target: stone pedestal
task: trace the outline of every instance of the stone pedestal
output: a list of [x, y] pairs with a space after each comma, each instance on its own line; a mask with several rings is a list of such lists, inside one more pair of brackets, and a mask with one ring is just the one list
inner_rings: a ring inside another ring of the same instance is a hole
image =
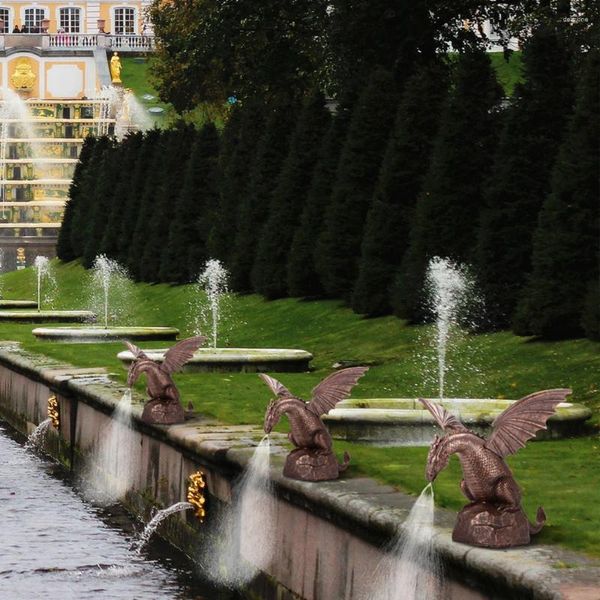
[[487, 503], [476, 503], [468, 505], [462, 509], [458, 515], [456, 524], [453, 531], [452, 538], [455, 542], [459, 542], [475, 546], [490, 548], [505, 548], [530, 544], [530, 526], [527, 516], [521, 508], [515, 511], [500, 511], [494, 505]]
[[341, 468], [336, 457], [333, 453], [324, 453], [304, 448], [299, 448], [294, 450], [287, 456], [283, 471], [284, 476], [298, 480], [309, 481], [316, 481], [333, 480], [338, 478], [340, 472], [344, 467]]
[[142, 415], [142, 420], [147, 423], [152, 424], [166, 425], [179, 424], [185, 422], [185, 411], [179, 402], [165, 402], [159, 399], [155, 399], [148, 402], [145, 406]]

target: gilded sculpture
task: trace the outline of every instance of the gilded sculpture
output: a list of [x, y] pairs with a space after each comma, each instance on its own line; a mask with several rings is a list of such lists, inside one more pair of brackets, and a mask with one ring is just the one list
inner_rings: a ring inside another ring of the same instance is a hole
[[121, 74], [122, 66], [120, 58], [117, 52], [114, 52], [112, 57], [110, 61], [110, 71], [112, 83], [116, 83], [118, 84], [122, 83], [120, 75]]
[[36, 81], [36, 75], [34, 72], [30, 63], [23, 60], [16, 64], [15, 70], [11, 77], [11, 83], [15, 89], [15, 90], [27, 92], [32, 90]]

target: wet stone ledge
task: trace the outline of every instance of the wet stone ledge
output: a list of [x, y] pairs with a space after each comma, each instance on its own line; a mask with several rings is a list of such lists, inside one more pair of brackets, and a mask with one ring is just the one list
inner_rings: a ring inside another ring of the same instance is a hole
[[[281, 469], [286, 451], [284, 435], [273, 437], [272, 477], [278, 495], [278, 554], [270, 572], [253, 584], [257, 599], [358, 600], [349, 590], [348, 579], [372, 571], [381, 557], [380, 546], [391, 538], [406, 518], [415, 499], [368, 478], [349, 478], [332, 482], [306, 483], [283, 478]], [[66, 463], [83, 461], [89, 454], [91, 445], [126, 389], [116, 382], [102, 369], [80, 369], [21, 349], [17, 344], [8, 342], [0, 345], [0, 415], [26, 434], [46, 417], [44, 413], [49, 393], [58, 394], [61, 413], [61, 431], [49, 449]], [[134, 433], [144, 448], [139, 470], [142, 481], [137, 494], [129, 495], [125, 503], [147, 520], [152, 507], [169, 505], [184, 499], [187, 475], [199, 468], [206, 474], [209, 509], [214, 510], [230, 501], [232, 483], [246, 465], [262, 433], [257, 427], [226, 425], [205, 417], [198, 417], [173, 427], [149, 426], [141, 422], [142, 399], [134, 396]], [[594, 600], [600, 597], [600, 562], [555, 546], [538, 545], [503, 551], [481, 549], [451, 542], [451, 528], [456, 514], [437, 509], [435, 543], [452, 583], [449, 599], [478, 598], [495, 598], [555, 600]], [[192, 516], [182, 516], [161, 530], [161, 535], [179, 547], [190, 551], [202, 543], [203, 528], [192, 522]], [[335, 560], [343, 543], [346, 550], [347, 561]]]

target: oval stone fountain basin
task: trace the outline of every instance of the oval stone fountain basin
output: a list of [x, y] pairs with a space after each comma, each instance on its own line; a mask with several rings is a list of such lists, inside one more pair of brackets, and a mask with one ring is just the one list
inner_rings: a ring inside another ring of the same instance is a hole
[[[351, 399], [340, 402], [336, 408], [323, 418], [334, 438], [349, 441], [357, 441], [385, 446], [429, 445], [436, 434], [441, 434], [429, 412], [423, 408], [417, 399], [391, 398], [375, 398], [371, 399]], [[481, 399], [446, 399], [441, 403], [451, 412], [458, 413], [462, 422], [472, 430], [482, 435], [487, 435], [495, 418], [515, 401], [511, 400]], [[580, 434], [585, 430], [585, 421], [591, 417], [592, 411], [583, 405], [571, 403], [560, 403], [556, 412], [548, 421], [548, 429], [538, 433], [536, 439], [555, 439]]]
[[145, 341], [162, 340], [175, 340], [179, 333], [178, 329], [170, 327], [124, 327], [71, 327], [35, 328], [32, 333], [39, 339], [50, 341], [77, 343], [111, 342], [117, 340]]
[[[293, 349], [227, 348], [200, 348], [195, 352], [194, 357], [184, 365], [184, 372], [205, 372], [218, 371], [241, 372], [300, 372], [307, 371], [313, 355], [303, 350]], [[145, 353], [152, 359], [158, 362], [163, 360], [166, 349], [144, 349]], [[127, 369], [133, 358], [132, 353], [126, 350], [119, 353], [118, 357], [124, 364]]]
[[29, 300], [10, 300], [4, 299], [0, 301], [0, 310], [23, 309], [37, 309], [37, 302]]
[[96, 318], [96, 314], [90, 311], [75, 310], [0, 310], [0, 321], [4, 321], [24, 323], [59, 322], [77, 322], [94, 321]]

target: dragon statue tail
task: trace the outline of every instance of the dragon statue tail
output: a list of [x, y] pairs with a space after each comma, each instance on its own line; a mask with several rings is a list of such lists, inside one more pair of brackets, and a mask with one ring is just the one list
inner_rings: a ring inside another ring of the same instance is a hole
[[541, 506], [537, 510], [536, 520], [536, 524], [530, 524], [529, 527], [530, 531], [530, 535], [534, 535], [540, 532], [544, 525], [546, 521], [546, 516], [545, 512]]
[[345, 471], [348, 467], [350, 460], [350, 456], [349, 454], [346, 450], [344, 453], [344, 462], [340, 464], [339, 465], [339, 472], [341, 473]]

